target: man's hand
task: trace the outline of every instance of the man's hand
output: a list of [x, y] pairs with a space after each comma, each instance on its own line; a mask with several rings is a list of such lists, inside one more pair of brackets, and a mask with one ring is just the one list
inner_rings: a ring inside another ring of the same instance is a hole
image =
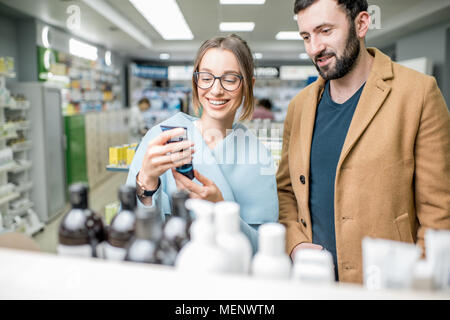
[[301, 243], [296, 246], [295, 246], [290, 255], [292, 261], [294, 261], [295, 257], [295, 253], [299, 250], [304, 249], [308, 249], [323, 250], [323, 247], [320, 245], [309, 243], [303, 242], [305, 243]]

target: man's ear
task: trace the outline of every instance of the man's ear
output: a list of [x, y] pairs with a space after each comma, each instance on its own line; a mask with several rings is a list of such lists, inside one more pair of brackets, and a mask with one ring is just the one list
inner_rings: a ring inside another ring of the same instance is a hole
[[364, 11], [359, 13], [354, 22], [357, 36], [361, 39], [365, 38], [366, 35], [370, 27], [371, 22], [371, 18], [370, 14], [366, 11]]

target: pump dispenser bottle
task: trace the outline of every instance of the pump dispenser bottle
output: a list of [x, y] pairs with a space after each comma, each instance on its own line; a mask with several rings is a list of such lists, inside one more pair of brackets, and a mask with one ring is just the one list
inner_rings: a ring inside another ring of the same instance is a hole
[[170, 216], [165, 224], [162, 238], [158, 255], [160, 258], [162, 264], [167, 265], [174, 266], [177, 255], [181, 249], [189, 240], [189, 230], [192, 220], [188, 209], [186, 208], [185, 203], [189, 198], [189, 194], [185, 191], [179, 191], [172, 194], [171, 200], [172, 206], [172, 211]]
[[132, 186], [123, 185], [119, 188], [118, 195], [121, 205], [121, 209], [113, 219], [108, 230], [108, 238], [104, 248], [105, 258], [111, 260], [124, 260], [125, 258], [127, 245], [133, 235], [136, 220], [135, 211], [137, 205], [136, 194], [136, 188]]
[[129, 261], [147, 263], [159, 263], [157, 256], [157, 251], [162, 234], [162, 228], [163, 224], [161, 215], [159, 211], [156, 207], [147, 208], [143, 207], [138, 207], [136, 211], [136, 220], [134, 237], [131, 240], [127, 249], [125, 260]]
[[240, 217], [239, 212], [240, 208], [237, 203], [224, 201], [214, 205], [214, 218], [217, 235], [216, 236], [217, 245], [229, 253], [233, 267], [233, 272], [243, 274], [248, 274], [250, 270], [250, 266], [252, 255], [252, 250], [250, 242], [244, 233], [242, 233], [240, 229]]
[[332, 284], [335, 280], [333, 259], [331, 253], [325, 250], [303, 249], [297, 251], [294, 258], [294, 264], [292, 277], [295, 280], [303, 282], [307, 282], [317, 284]]
[[213, 203], [207, 201], [196, 199], [189, 199], [186, 203], [187, 208], [194, 211], [196, 217], [190, 228], [191, 239], [181, 250], [175, 262], [175, 267], [179, 270], [184, 271], [201, 273], [205, 272], [218, 273], [224, 273], [231, 272], [233, 268], [230, 262], [229, 256], [224, 250], [217, 246], [215, 239], [215, 234], [213, 220]]
[[82, 183], [74, 183], [69, 188], [69, 195], [72, 208], [64, 217], [59, 227], [58, 237], [59, 241], [57, 249], [58, 254], [64, 255], [88, 257], [103, 257], [102, 245], [105, 238], [104, 226], [102, 220], [98, 215], [88, 208], [88, 186]]
[[285, 252], [285, 227], [278, 223], [268, 223], [263, 225], [259, 228], [258, 251], [252, 262], [252, 272], [253, 276], [266, 278], [287, 279], [290, 277], [291, 265], [290, 259]]

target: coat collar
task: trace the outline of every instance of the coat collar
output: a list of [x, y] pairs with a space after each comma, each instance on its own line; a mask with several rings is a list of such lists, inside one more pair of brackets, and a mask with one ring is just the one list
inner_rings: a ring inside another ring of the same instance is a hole
[[374, 58], [372, 69], [367, 80], [351, 122], [343, 147], [341, 153], [337, 168], [338, 170], [351, 150], [363, 133], [385, 101], [391, 90], [391, 86], [385, 81], [394, 77], [392, 68], [393, 68], [391, 59], [376, 48], [368, 48], [369, 52]]
[[[384, 81], [394, 78], [391, 59], [376, 48], [367, 48], [368, 52], [374, 57], [373, 65], [352, 120], [343, 146], [338, 164], [338, 170], [348, 154], [380, 108], [387, 97], [391, 89], [390, 85]], [[305, 107], [301, 114], [301, 124], [299, 138], [301, 140], [300, 147], [303, 162], [305, 165], [307, 175], [309, 176], [311, 144], [317, 107], [323, 93], [326, 82], [321, 76], [317, 81], [312, 84], [311, 93], [308, 95], [303, 103]]]

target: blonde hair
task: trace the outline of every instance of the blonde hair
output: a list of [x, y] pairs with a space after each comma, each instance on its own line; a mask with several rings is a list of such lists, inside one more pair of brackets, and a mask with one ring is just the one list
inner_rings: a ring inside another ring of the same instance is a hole
[[[231, 51], [235, 56], [238, 62], [243, 78], [243, 95], [244, 99], [243, 110], [239, 120], [244, 120], [251, 119], [253, 113], [254, 107], [253, 85], [254, 67], [253, 57], [250, 49], [246, 41], [234, 34], [232, 34], [225, 37], [219, 37], [221, 36], [214, 37], [204, 42], [198, 50], [194, 63], [194, 72], [198, 71], [199, 66], [202, 59], [207, 50], [213, 48], [218, 48]], [[192, 78], [193, 96], [193, 104], [194, 110], [198, 113], [200, 106], [201, 106], [198, 95], [198, 88], [195, 81], [194, 74]]]

